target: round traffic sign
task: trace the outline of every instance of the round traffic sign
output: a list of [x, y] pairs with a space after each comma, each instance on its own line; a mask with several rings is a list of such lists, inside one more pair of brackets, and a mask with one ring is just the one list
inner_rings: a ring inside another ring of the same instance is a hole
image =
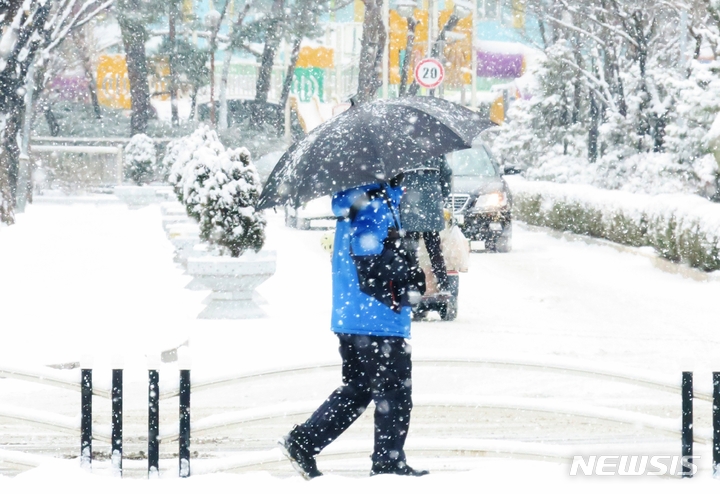
[[439, 60], [432, 58], [427, 58], [422, 60], [416, 65], [414, 74], [416, 80], [420, 86], [429, 89], [433, 89], [439, 86], [442, 82], [444, 78], [444, 70], [443, 66]]

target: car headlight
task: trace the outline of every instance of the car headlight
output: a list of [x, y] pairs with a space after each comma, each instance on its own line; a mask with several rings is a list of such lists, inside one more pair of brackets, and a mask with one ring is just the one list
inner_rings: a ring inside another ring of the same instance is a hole
[[506, 205], [507, 203], [507, 198], [505, 192], [495, 192], [478, 196], [472, 207], [473, 210], [481, 211], [497, 209]]

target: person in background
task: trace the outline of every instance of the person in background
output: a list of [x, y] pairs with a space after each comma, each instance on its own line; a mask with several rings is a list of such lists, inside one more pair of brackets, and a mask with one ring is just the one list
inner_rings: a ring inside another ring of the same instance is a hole
[[[374, 423], [374, 448], [370, 475], [385, 474], [420, 476], [429, 473], [424, 470], [416, 470], [407, 465], [404, 445], [408, 433], [412, 406], [411, 348], [406, 339], [410, 338], [411, 308], [404, 296], [368, 293], [360, 278], [361, 264], [374, 256], [382, 258], [385, 241], [400, 231], [399, 206], [402, 190], [398, 185], [400, 178], [387, 184], [371, 184], [336, 193], [332, 201], [333, 213], [338, 217], [333, 250], [332, 265], [333, 295], [331, 329], [337, 335], [342, 363], [342, 385], [334, 391], [306, 422], [293, 428], [278, 444], [299, 473], [308, 480], [321, 475], [315, 457], [346, 430], [365, 410], [372, 400], [375, 404]], [[415, 259], [415, 270], [423, 275]], [[378, 286], [388, 281], [376, 279]], [[392, 288], [394, 283], [385, 283]]]
[[404, 170], [404, 177], [403, 184], [405, 191], [400, 204], [401, 222], [407, 236], [418, 243], [422, 236], [431, 262], [432, 270], [435, 275], [439, 292], [445, 292], [449, 290], [446, 266], [442, 252], [439, 232], [445, 228], [444, 210], [444, 203], [451, 193], [452, 171], [444, 155], [429, 160], [416, 167]]

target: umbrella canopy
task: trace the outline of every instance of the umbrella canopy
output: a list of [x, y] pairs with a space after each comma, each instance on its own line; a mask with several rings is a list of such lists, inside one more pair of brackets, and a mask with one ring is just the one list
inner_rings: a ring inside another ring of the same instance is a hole
[[303, 139], [293, 144], [277, 163], [266, 183], [257, 206], [262, 209], [288, 203], [297, 206], [312, 199], [361, 185], [390, 179], [404, 170], [418, 165], [431, 158], [456, 150], [469, 148], [480, 132], [493, 125], [490, 120], [462, 106], [438, 98], [414, 96], [388, 100], [380, 100], [354, 106], [318, 127]]

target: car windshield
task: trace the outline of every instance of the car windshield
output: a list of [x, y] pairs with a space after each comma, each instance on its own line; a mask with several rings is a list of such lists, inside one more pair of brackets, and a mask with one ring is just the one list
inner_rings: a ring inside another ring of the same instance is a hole
[[490, 157], [484, 147], [473, 147], [473, 148], [456, 151], [448, 154], [447, 159], [448, 163], [452, 169], [454, 175], [463, 176], [497, 176], [497, 172], [491, 161]]

